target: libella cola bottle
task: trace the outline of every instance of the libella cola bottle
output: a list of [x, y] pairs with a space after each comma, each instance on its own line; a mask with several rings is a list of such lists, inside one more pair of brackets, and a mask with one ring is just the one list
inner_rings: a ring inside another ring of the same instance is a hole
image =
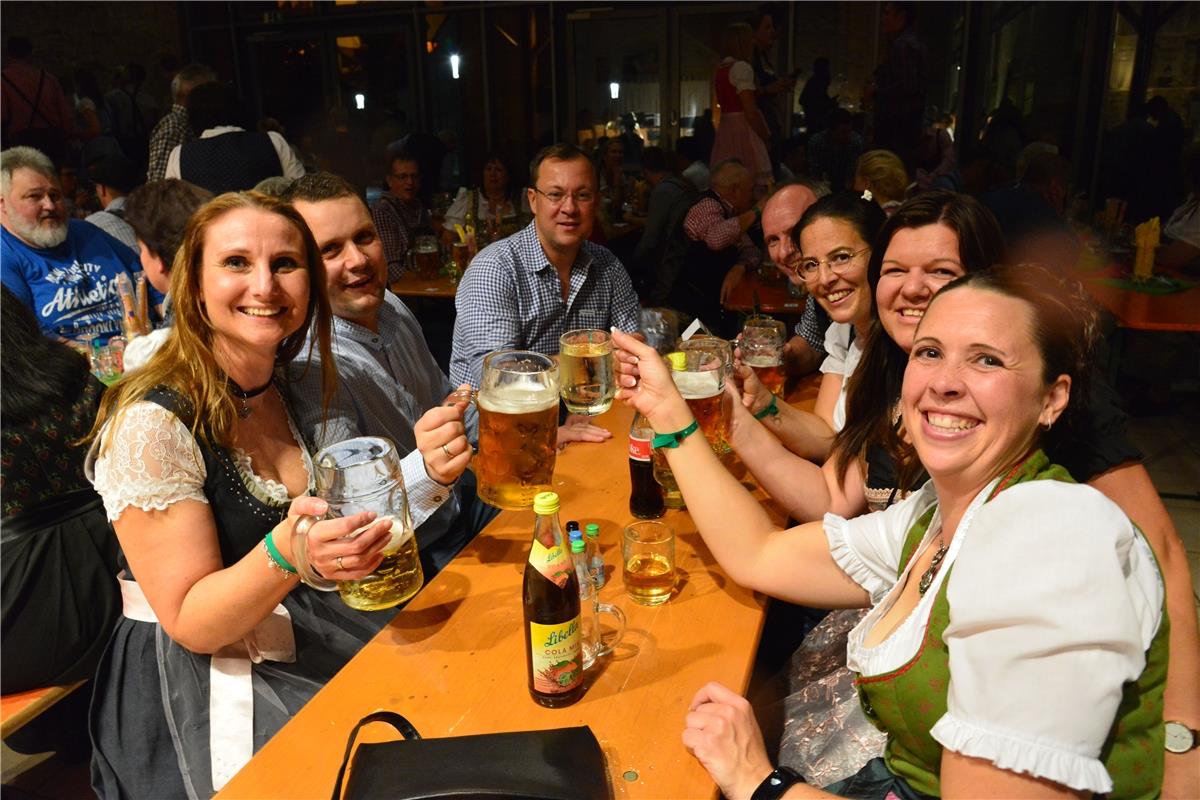
[[566, 545], [558, 520], [559, 496], [552, 492], [542, 492], [535, 497], [534, 506], [536, 517], [532, 544], [523, 579], [523, 598], [528, 684], [530, 693], [535, 703], [552, 708], [573, 704], [581, 697], [583, 690], [583, 672], [580, 589], [571, 554]]
[[654, 433], [647, 419], [640, 412], [636, 413], [630, 428], [628, 453], [631, 482], [631, 493], [629, 503], [630, 512], [634, 517], [642, 519], [652, 519], [660, 517], [665, 513], [662, 489], [654, 477], [652, 461], [652, 441]]

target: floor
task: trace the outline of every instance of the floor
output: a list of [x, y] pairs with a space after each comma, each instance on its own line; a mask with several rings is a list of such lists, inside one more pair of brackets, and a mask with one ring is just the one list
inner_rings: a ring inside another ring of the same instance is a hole
[[[1176, 387], [1169, 406], [1150, 412], [1143, 412], [1131, 420], [1130, 436], [1144, 454], [1146, 465], [1183, 540], [1188, 556], [1194, 592], [1200, 597], [1200, 392], [1187, 387], [1182, 392]], [[50, 753], [28, 756], [13, 752], [6, 746], [0, 746], [0, 780], [5, 800], [94, 800], [95, 796], [90, 789], [87, 762], [69, 763], [56, 754]]]

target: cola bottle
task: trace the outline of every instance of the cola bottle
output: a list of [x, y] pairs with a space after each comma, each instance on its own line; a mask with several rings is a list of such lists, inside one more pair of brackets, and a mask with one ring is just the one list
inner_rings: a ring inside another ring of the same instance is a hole
[[631, 482], [630, 511], [633, 516], [640, 519], [654, 519], [662, 516], [665, 512], [662, 488], [654, 478], [651, 445], [654, 433], [647, 419], [640, 413], [636, 413], [631, 426], [629, 438], [629, 459]]

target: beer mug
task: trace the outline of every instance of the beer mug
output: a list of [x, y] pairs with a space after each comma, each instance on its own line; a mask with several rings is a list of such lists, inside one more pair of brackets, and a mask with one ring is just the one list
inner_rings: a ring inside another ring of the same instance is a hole
[[[626, 618], [622, 609], [613, 604], [601, 602], [598, 596], [598, 590], [592, 581], [588, 580], [580, 583], [583, 670], [590, 669], [597, 660], [610, 654], [623, 637], [626, 625]], [[600, 619], [605, 613], [614, 619], [614, 632], [605, 635]]]
[[303, 517], [293, 533], [293, 548], [299, 574], [311, 587], [324, 591], [337, 590], [346, 605], [359, 610], [379, 610], [393, 607], [411, 598], [423, 585], [423, 577], [398, 454], [391, 440], [379, 437], [359, 437], [331, 445], [319, 451], [313, 459], [318, 496], [328, 502], [328, 518], [349, 516], [364, 511], [374, 511], [378, 517], [392, 519], [391, 540], [384, 550], [384, 558], [374, 572], [360, 579], [334, 582], [322, 577], [313, 570], [307, 556], [307, 532], [315, 518], [309, 516]]
[[783, 323], [768, 317], [757, 316], [748, 318], [742, 332], [739, 345], [742, 361], [753, 369], [760, 382], [775, 396], [783, 396], [786, 377], [783, 364], [784, 346], [786, 339], [786, 329]]
[[676, 584], [675, 535], [673, 529], [667, 524], [656, 521], [640, 521], [632, 523], [625, 528], [622, 547], [623, 578], [627, 595], [634, 602], [641, 605], [655, 606], [665, 603], [669, 600]]
[[536, 352], [516, 350], [504, 350], [491, 353], [484, 358], [481, 383], [476, 399], [478, 410], [478, 451], [475, 464], [478, 497], [497, 508], [516, 510], [531, 508], [537, 493], [550, 490], [557, 450], [559, 389], [558, 368], [552, 358]]
[[611, 337], [609, 333], [601, 330], [580, 329], [567, 332], [560, 337], [559, 363], [561, 394], [568, 411], [573, 414], [588, 415], [602, 414], [611, 408], [616, 389]]
[[437, 238], [431, 235], [420, 235], [415, 238], [414, 243], [409, 253], [411, 265], [417, 276], [423, 279], [431, 279], [436, 277], [441, 267], [440, 247]]
[[724, 392], [725, 382], [732, 370], [732, 349], [729, 342], [713, 336], [695, 336], [679, 344], [679, 351], [684, 354], [684, 368], [672, 370], [672, 378], [687, 403], [714, 452], [720, 457], [732, 451], [728, 442], [731, 410], [729, 399]]

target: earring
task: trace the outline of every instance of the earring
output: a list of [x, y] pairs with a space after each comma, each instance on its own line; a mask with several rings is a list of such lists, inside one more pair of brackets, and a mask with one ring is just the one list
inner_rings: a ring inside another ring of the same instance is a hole
[[1044, 422], [1039, 422], [1039, 427], [1041, 427], [1043, 431], [1048, 432], [1052, 427], [1055, 421], [1052, 420]]

